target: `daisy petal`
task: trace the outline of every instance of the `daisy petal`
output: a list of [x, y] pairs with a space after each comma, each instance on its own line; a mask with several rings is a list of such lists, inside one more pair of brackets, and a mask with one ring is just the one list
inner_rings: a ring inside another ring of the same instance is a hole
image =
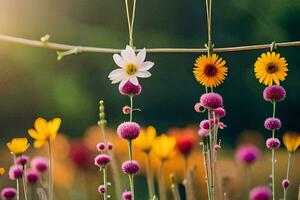
[[137, 60], [136, 57], [135, 52], [131, 47], [127, 45], [125, 50], [123, 50], [121, 51], [121, 55], [125, 62], [129, 63], [133, 63], [135, 64]]
[[119, 85], [119, 89], [120, 89], [129, 81], [129, 77], [124, 77], [121, 81]]
[[147, 61], [143, 63], [139, 66], [139, 71], [146, 71], [150, 69], [154, 66], [154, 63], [149, 61]]
[[116, 69], [112, 71], [108, 76], [109, 79], [112, 80], [118, 79], [120, 77], [124, 74], [124, 70], [122, 69]]
[[151, 76], [151, 73], [147, 71], [139, 71], [136, 76], [142, 78], [147, 78]]
[[139, 84], [138, 80], [136, 76], [131, 76], [133, 77], [130, 77], [129, 81], [133, 84], [135, 85], [139, 85]]
[[136, 57], [137, 59], [137, 64], [140, 65], [143, 63], [146, 57], [146, 49], [145, 48], [143, 49], [138, 53]]
[[119, 67], [124, 68], [124, 67], [126, 64], [122, 57], [118, 54], [114, 54], [113, 57], [114, 62], [119, 66]]

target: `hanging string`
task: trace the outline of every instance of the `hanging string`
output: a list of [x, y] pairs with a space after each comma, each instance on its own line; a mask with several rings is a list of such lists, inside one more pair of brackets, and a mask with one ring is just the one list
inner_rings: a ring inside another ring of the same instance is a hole
[[131, 16], [130, 18], [130, 14], [128, 0], [125, 0], [126, 14], [128, 26], [129, 40], [129, 45], [133, 48], [134, 48], [133, 41], [133, 30], [135, 17], [136, 7], [136, 0], [133, 0], [133, 3]]

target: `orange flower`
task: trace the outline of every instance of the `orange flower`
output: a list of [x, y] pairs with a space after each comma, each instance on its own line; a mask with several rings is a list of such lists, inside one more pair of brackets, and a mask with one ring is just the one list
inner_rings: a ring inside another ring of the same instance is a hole
[[294, 132], [288, 132], [284, 134], [283, 139], [284, 144], [289, 152], [295, 152], [298, 148], [300, 144], [300, 135], [298, 133]]

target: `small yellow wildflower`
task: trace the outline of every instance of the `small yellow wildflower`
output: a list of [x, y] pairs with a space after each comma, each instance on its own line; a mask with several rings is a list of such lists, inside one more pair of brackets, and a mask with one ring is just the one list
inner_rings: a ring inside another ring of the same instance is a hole
[[35, 120], [34, 127], [36, 129], [30, 129], [28, 130], [28, 134], [34, 139], [35, 139], [34, 143], [34, 147], [37, 148], [39, 148], [43, 146], [46, 142], [51, 141], [55, 139], [61, 124], [61, 119], [59, 118], [55, 118], [51, 120], [48, 121], [43, 118], [40, 117]]
[[287, 66], [288, 65], [284, 57], [280, 57], [279, 53], [272, 52], [262, 53], [261, 55], [257, 60], [254, 65], [254, 70], [256, 78], [259, 79], [259, 82], [264, 84], [265, 85], [270, 86], [274, 83], [273, 82], [277, 85], [280, 85], [280, 81], [284, 81], [287, 74], [288, 69]]
[[216, 87], [220, 85], [225, 79], [227, 75], [229, 69], [225, 66], [226, 62], [226, 61], [221, 58], [216, 54], [213, 54], [209, 56], [205, 55], [202, 55], [196, 59], [194, 66], [196, 66], [195, 67], [193, 71], [195, 78], [200, 84], [206, 87]]
[[154, 139], [155, 139], [157, 134], [156, 129], [152, 126], [150, 126], [145, 129], [141, 129], [141, 131], [138, 137], [133, 142], [136, 147], [145, 152], [148, 153], [150, 152], [153, 144]]
[[286, 132], [288, 133], [284, 134], [283, 139], [284, 144], [289, 152], [295, 152], [299, 146], [300, 144], [300, 135], [298, 133], [292, 132]]
[[174, 149], [176, 144], [176, 140], [174, 137], [166, 135], [167, 134], [162, 134], [162, 135], [158, 137], [154, 140], [152, 149], [154, 154], [162, 161], [166, 160], [172, 156], [174, 152]]
[[7, 147], [8, 147], [11, 153], [16, 155], [24, 153], [27, 149], [28, 149], [29, 145], [27, 138], [14, 138], [9, 142], [7, 143]]
[[1, 176], [5, 173], [5, 169], [4, 168], [0, 168], [0, 176]]

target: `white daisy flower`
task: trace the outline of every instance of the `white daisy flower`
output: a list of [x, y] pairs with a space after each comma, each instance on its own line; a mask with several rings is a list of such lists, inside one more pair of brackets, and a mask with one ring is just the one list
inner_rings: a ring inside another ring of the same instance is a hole
[[151, 73], [147, 71], [152, 68], [154, 65], [154, 63], [149, 61], [145, 61], [146, 55], [146, 50], [145, 48], [136, 54], [133, 48], [127, 45], [125, 50], [121, 50], [121, 55], [117, 54], [112, 55], [115, 62], [120, 68], [114, 70], [110, 73], [108, 77], [112, 82], [112, 84], [119, 83], [120, 81], [119, 88], [120, 88], [124, 86], [128, 81], [135, 85], [139, 85], [138, 78], [147, 78], [151, 76]]

